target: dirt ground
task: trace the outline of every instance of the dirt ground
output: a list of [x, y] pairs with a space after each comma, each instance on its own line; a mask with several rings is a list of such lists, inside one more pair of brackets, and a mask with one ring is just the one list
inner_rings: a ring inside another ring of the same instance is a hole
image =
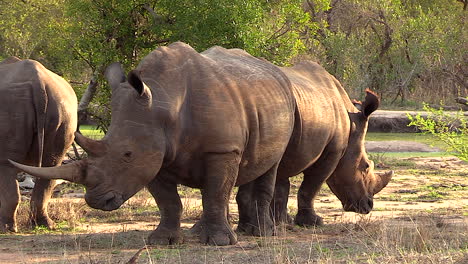
[[[156, 227], [159, 220], [159, 213], [152, 198], [147, 191], [140, 192], [118, 210], [111, 212], [103, 212], [89, 208], [82, 199], [83, 190], [76, 186], [60, 185], [58, 197], [53, 199], [50, 205], [51, 216], [59, 223], [55, 232], [37, 228], [32, 230], [25, 224], [20, 225], [20, 233], [0, 235], [0, 263], [377, 263], [468, 263], [468, 164], [454, 157], [408, 158], [395, 159], [382, 156], [376, 163], [378, 171], [394, 169], [395, 176], [386, 188], [375, 196], [374, 209], [368, 216], [343, 211], [340, 202], [325, 185], [314, 203], [317, 213], [324, 218], [324, 225], [316, 228], [303, 228], [291, 225], [278, 226], [276, 237], [250, 237], [238, 234], [239, 244], [225, 247], [206, 246], [199, 243], [198, 238], [191, 235], [189, 229], [201, 214], [200, 192], [183, 187], [179, 189], [184, 207], [183, 224], [185, 239], [184, 244], [172, 246], [147, 246], [145, 241], [150, 232]], [[299, 175], [293, 179], [289, 207], [290, 214], [294, 215], [296, 210], [296, 193], [302, 179]], [[237, 222], [237, 208], [235, 200], [231, 199], [231, 212], [234, 228]], [[28, 214], [24, 202], [17, 217], [25, 223]], [[404, 148], [400, 144], [399, 151]]]

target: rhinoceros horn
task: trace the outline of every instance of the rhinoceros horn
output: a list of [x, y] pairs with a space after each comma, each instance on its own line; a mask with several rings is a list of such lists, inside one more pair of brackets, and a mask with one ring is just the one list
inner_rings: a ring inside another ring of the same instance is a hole
[[27, 173], [40, 178], [47, 179], [62, 179], [77, 183], [82, 183], [87, 165], [86, 160], [82, 160], [61, 166], [53, 167], [37, 167], [29, 166], [18, 163], [11, 160], [7, 160], [17, 168]]
[[376, 181], [377, 181], [374, 188], [374, 194], [376, 194], [382, 190], [389, 182], [393, 176], [394, 174], [394, 170], [383, 173], [376, 173], [377, 177], [376, 176]]
[[75, 141], [89, 154], [87, 155], [96, 156], [101, 156], [105, 154], [106, 148], [105, 144], [101, 141], [94, 140], [86, 137], [81, 134], [82, 133], [75, 132]]

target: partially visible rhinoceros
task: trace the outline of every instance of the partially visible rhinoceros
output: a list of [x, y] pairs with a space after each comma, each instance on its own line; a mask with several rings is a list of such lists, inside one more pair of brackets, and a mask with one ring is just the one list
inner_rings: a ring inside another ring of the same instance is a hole
[[[295, 218], [295, 223], [304, 226], [319, 225], [323, 223], [322, 219], [315, 213], [313, 201], [325, 180], [332, 191], [340, 200], [345, 210], [367, 214], [373, 209], [373, 196], [386, 186], [394, 172], [389, 172], [378, 175], [374, 173], [374, 163], [368, 159], [365, 149], [364, 143], [369, 117], [379, 106], [379, 99], [374, 92], [367, 90], [364, 102], [358, 104], [360, 109], [356, 108], [339, 82], [322, 67], [315, 62], [305, 61], [290, 67], [281, 68], [290, 80], [297, 105], [296, 116], [293, 134], [284, 156], [279, 166], [272, 208], [277, 223], [288, 221], [287, 206], [290, 184], [288, 178], [303, 173], [304, 177], [298, 193], [298, 212]], [[251, 232], [252, 226], [252, 218], [256, 213], [256, 209], [253, 203], [252, 193], [256, 193], [255, 186], [251, 183], [240, 187], [236, 198], [239, 208], [239, 230]]]
[[[18, 170], [7, 161], [10, 159], [34, 166], [53, 166], [60, 165], [67, 150], [73, 141], [77, 123], [77, 98], [72, 88], [64, 79], [48, 70], [37, 61], [29, 60], [21, 60], [15, 57], [11, 57], [0, 63], [0, 201], [0, 232], [17, 231], [16, 220], [16, 211], [21, 198], [16, 177]], [[31, 201], [31, 220], [33, 225], [43, 225], [47, 227], [53, 227], [53, 222], [47, 214], [47, 205], [55, 183], [46, 179], [38, 179], [33, 190]]]
[[255, 58], [239, 49], [226, 50], [220, 47], [214, 47], [202, 53], [198, 53], [188, 45], [179, 42], [155, 50], [144, 58], [136, 69], [130, 72], [126, 80], [120, 65], [114, 64], [108, 68], [107, 75], [112, 91], [111, 105], [112, 117], [109, 131], [101, 141], [95, 141], [76, 134], [77, 142], [89, 153], [89, 158], [72, 164], [54, 168], [37, 168], [16, 164], [20, 168], [33, 175], [46, 178], [61, 178], [84, 184], [87, 189], [85, 199], [91, 207], [106, 210], [115, 210], [146, 185], [155, 198], [161, 212], [161, 221], [157, 229], [150, 234], [149, 243], [175, 244], [181, 241], [180, 224], [182, 205], [177, 190], [177, 183], [202, 189], [203, 215], [203, 227], [200, 236], [202, 242], [219, 245], [235, 244], [236, 237], [227, 220], [228, 201], [234, 185], [240, 185], [254, 180], [257, 190], [255, 197], [259, 211], [256, 223], [270, 222], [262, 232], [272, 233], [272, 223], [269, 217], [269, 207], [273, 193], [277, 168], [291, 136], [294, 120], [295, 104], [289, 80], [279, 68], [268, 62]]

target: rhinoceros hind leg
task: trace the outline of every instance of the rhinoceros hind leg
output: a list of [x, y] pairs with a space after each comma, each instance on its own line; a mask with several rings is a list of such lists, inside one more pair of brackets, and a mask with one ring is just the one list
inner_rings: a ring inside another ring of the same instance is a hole
[[276, 225], [283, 224], [289, 224], [293, 223], [292, 217], [288, 214], [287, 209], [287, 205], [289, 196], [290, 186], [289, 178], [282, 178], [277, 179], [275, 186], [274, 196], [271, 205], [271, 211]]
[[30, 207], [30, 220], [32, 227], [41, 226], [51, 229], [55, 228], [55, 223], [50, 218], [48, 214], [48, 204], [55, 186], [55, 180], [37, 179], [32, 193]]
[[5, 165], [0, 166], [0, 227], [0, 233], [17, 232], [16, 217], [17, 208], [20, 201], [20, 195], [18, 183], [16, 180], [16, 174], [17, 170]]
[[[248, 235], [259, 236], [274, 236], [275, 226], [271, 216], [270, 208], [273, 196], [278, 164], [274, 166], [263, 175], [252, 182], [249, 187], [251, 195], [248, 207], [248, 221], [241, 221], [239, 223], [238, 230], [244, 232]], [[242, 216], [240, 212], [240, 220]]]
[[[55, 223], [50, 218], [48, 214], [48, 204], [52, 195], [54, 189], [56, 185], [56, 181], [47, 179], [37, 179], [32, 193], [30, 205], [30, 222], [32, 227], [41, 226], [51, 229], [55, 229]], [[48, 154], [44, 156], [43, 163], [43, 167], [52, 167], [61, 164], [65, 153], [57, 153], [49, 154], [52, 152], [45, 152]], [[56, 158], [61, 157], [63, 158]]]
[[253, 191], [254, 183], [253, 181], [246, 184], [239, 186], [238, 191], [236, 196], [236, 200], [238, 207], [239, 217], [237, 229], [237, 232], [247, 233], [248, 232], [251, 220], [251, 203], [253, 199]]

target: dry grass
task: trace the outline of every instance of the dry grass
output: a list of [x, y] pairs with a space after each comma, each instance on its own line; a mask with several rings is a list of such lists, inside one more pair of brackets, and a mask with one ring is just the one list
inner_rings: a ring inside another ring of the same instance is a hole
[[[179, 191], [184, 209], [182, 220], [185, 243], [177, 246], [146, 246], [146, 238], [159, 222], [159, 212], [151, 195], [146, 190], [137, 194], [116, 211], [105, 212], [89, 208], [82, 199], [52, 199], [48, 212], [58, 224], [55, 232], [39, 228], [32, 231], [28, 225], [28, 202], [23, 202], [18, 213], [20, 235], [0, 235], [0, 263], [126, 263], [141, 249], [139, 256], [134, 258], [134, 263], [332, 263], [468, 263], [468, 219], [466, 202], [468, 190], [464, 187], [466, 182], [466, 167], [456, 170], [443, 166], [430, 174], [427, 166], [435, 164], [431, 161], [429, 165], [416, 163], [396, 168], [397, 176], [376, 200], [376, 208], [372, 214], [362, 216], [351, 213], [343, 213], [339, 204], [328, 189], [324, 188], [317, 199], [320, 205], [317, 209], [320, 215], [324, 217], [325, 225], [317, 228], [302, 228], [290, 225], [278, 225], [275, 237], [252, 237], [239, 234], [239, 243], [233, 246], [221, 247], [206, 246], [199, 243], [198, 238], [191, 235], [187, 230], [201, 215], [202, 209], [199, 191], [180, 186]], [[448, 193], [436, 202], [429, 202], [416, 198], [433, 190]], [[292, 179], [291, 200], [295, 197], [301, 178]], [[237, 219], [233, 194], [231, 204], [234, 224]], [[404, 200], [392, 199], [404, 193]], [[290, 210], [293, 214], [296, 209], [293, 202]]]

